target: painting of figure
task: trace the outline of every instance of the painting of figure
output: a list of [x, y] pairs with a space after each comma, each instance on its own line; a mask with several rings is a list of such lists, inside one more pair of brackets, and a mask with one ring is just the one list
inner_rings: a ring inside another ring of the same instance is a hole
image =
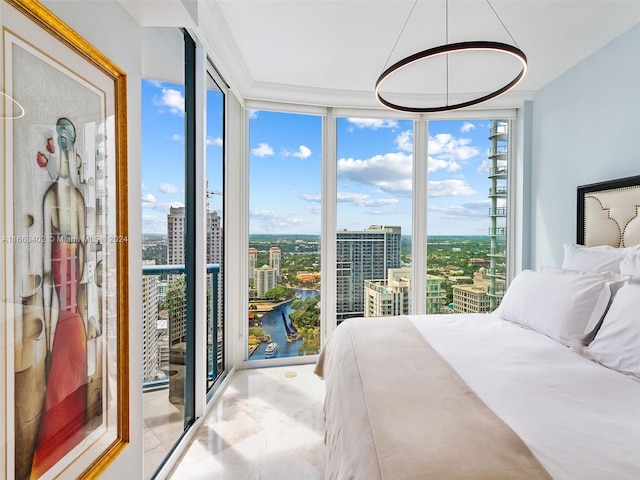
[[108, 248], [101, 238], [107, 223], [104, 205], [107, 188], [104, 169], [105, 108], [101, 92], [70, 71], [46, 58], [26, 43], [15, 41], [12, 52], [14, 97], [25, 109], [25, 117], [15, 120], [12, 129], [14, 166], [13, 185], [13, 265], [15, 281], [14, 344], [14, 385], [15, 479], [41, 478], [74, 450], [82, 449], [104, 422], [106, 378], [104, 367], [105, 296], [110, 294], [103, 277], [103, 262], [109, 258]]

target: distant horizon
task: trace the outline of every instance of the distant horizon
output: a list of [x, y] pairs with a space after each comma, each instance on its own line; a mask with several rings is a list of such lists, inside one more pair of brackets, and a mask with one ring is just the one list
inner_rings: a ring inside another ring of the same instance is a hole
[[[302, 233], [288, 234], [266, 233], [250, 233], [248, 237], [257, 236], [286, 237], [314, 237], [318, 238], [322, 235], [318, 234]], [[473, 234], [427, 234], [427, 239], [431, 237], [476, 237], [489, 238], [489, 235]], [[142, 235], [145, 236], [161, 236], [166, 237], [168, 233], [143, 232]], [[410, 235], [400, 234], [403, 237], [413, 237]]]

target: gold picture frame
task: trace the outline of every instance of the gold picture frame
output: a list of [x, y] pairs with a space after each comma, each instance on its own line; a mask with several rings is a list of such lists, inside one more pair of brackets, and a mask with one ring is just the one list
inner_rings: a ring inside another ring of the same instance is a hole
[[129, 370], [126, 73], [36, 0], [5, 0], [1, 13], [3, 31], [2, 78], [3, 127], [2, 146], [4, 158], [0, 173], [4, 212], [0, 217], [0, 292], [4, 319], [0, 319], [0, 372], [4, 377], [0, 390], [1, 411], [0, 427], [4, 432], [0, 457], [4, 478], [97, 478], [129, 443]]

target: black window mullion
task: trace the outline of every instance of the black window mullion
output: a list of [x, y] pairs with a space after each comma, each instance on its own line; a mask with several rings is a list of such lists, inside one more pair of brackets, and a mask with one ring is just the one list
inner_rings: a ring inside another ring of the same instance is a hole
[[185, 429], [195, 421], [195, 350], [196, 290], [195, 286], [196, 272], [196, 207], [197, 203], [196, 180], [196, 77], [195, 73], [196, 61], [196, 46], [194, 41], [185, 29], [184, 33], [185, 45], [185, 223], [185, 240], [186, 312], [185, 339], [186, 343], [185, 360], [184, 417]]

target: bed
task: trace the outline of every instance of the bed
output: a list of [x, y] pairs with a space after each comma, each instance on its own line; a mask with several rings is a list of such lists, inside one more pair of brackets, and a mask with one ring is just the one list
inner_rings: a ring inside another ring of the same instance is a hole
[[326, 479], [406, 480], [413, 479], [640, 479], [640, 317], [640, 176], [578, 187], [578, 232], [576, 243], [565, 243], [562, 266], [521, 271], [511, 283], [499, 308], [493, 314], [451, 314], [349, 319], [338, 326], [322, 350], [315, 371], [326, 382], [325, 412]]

